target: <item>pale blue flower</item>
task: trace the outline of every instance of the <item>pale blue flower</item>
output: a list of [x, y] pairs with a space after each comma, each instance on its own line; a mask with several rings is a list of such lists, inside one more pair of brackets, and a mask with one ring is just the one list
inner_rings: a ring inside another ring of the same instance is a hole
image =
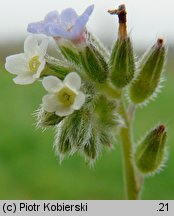
[[90, 5], [84, 12], [81, 16], [78, 16], [74, 9], [70, 8], [63, 10], [61, 14], [60, 14], [56, 11], [51, 12], [46, 15], [43, 21], [31, 23], [28, 26], [28, 32], [35, 33], [40, 33], [44, 34], [48, 36], [57, 37], [62, 37], [62, 38], [74, 41], [79, 41], [84, 37], [84, 33], [86, 28], [86, 25], [89, 19], [89, 17], [92, 13], [94, 8], [94, 5]]

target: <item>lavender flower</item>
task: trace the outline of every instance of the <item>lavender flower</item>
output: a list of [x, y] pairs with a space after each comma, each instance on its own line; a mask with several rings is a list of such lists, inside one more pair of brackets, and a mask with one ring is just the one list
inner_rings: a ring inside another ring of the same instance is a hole
[[62, 37], [62, 38], [70, 40], [77, 43], [85, 40], [85, 33], [86, 25], [89, 19], [89, 17], [93, 11], [94, 7], [94, 5], [90, 5], [84, 12], [81, 16], [78, 16], [74, 9], [70, 8], [64, 9], [60, 15], [59, 15], [58, 11], [53, 11], [47, 14], [44, 19], [43, 21], [31, 23], [28, 26], [28, 32], [35, 33], [37, 34], [40, 33], [44, 34], [48, 36], [57, 37]]

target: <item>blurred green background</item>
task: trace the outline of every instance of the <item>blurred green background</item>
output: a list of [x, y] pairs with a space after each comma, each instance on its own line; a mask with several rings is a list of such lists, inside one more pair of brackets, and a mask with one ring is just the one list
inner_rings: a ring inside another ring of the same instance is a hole
[[[124, 199], [122, 174], [121, 153], [121, 147], [118, 140], [113, 151], [104, 150], [102, 155], [93, 168], [88, 167], [80, 156], [76, 155], [67, 159], [60, 165], [58, 160], [55, 155], [53, 149], [54, 131], [50, 129], [44, 132], [35, 128], [35, 118], [31, 115], [38, 107], [45, 92], [39, 82], [32, 85], [24, 86], [15, 85], [12, 80], [12, 75], [6, 72], [3, 67], [4, 63], [4, 56], [19, 53], [23, 50], [22, 44], [14, 46], [8, 44], [0, 48], [1, 67], [0, 68], [0, 199]], [[143, 136], [146, 131], [158, 123], [165, 123], [168, 127], [169, 136], [168, 143], [170, 150], [169, 158], [165, 170], [153, 177], [146, 179], [142, 199], [174, 199], [174, 131], [174, 72], [173, 74], [174, 62], [172, 59], [174, 55], [174, 50], [169, 45], [169, 52], [166, 76], [167, 80], [164, 84], [165, 86], [157, 99], [153, 101], [146, 107], [138, 109], [135, 122], [135, 139], [138, 140]]]

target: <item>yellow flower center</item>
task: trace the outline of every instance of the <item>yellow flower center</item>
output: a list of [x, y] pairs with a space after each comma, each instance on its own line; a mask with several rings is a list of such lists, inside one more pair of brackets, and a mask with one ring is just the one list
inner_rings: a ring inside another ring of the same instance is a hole
[[37, 71], [39, 67], [41, 64], [41, 62], [39, 60], [39, 56], [34, 56], [29, 62], [29, 67], [31, 72], [36, 73], [37, 73]]
[[73, 104], [76, 96], [76, 93], [69, 88], [65, 86], [66, 87], [64, 87], [58, 92], [57, 97], [58, 95], [58, 100], [66, 106], [69, 106]]

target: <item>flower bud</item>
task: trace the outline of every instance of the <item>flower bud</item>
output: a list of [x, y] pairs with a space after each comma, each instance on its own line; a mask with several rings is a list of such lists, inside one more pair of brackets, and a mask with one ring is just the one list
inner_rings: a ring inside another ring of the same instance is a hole
[[57, 116], [55, 113], [47, 112], [41, 107], [40, 109], [36, 111], [37, 122], [37, 126], [42, 128], [52, 126], [58, 125], [63, 119], [64, 117]]
[[45, 127], [50, 126], [54, 126], [60, 123], [63, 119], [64, 118], [56, 115], [57, 114], [47, 112], [45, 111], [42, 117], [41, 124]]
[[129, 37], [125, 37], [127, 38], [120, 38], [117, 40], [115, 45], [112, 51], [110, 62], [111, 70], [110, 78], [113, 84], [114, 85], [119, 88], [123, 88], [124, 87], [131, 82], [132, 78], [133, 80], [135, 70], [134, 55], [133, 49], [131, 41]]
[[81, 59], [81, 62], [85, 71], [89, 77], [90, 78], [94, 81], [98, 83], [102, 83], [106, 81], [109, 71], [109, 69], [106, 61], [104, 57], [100, 51], [91, 43], [89, 45], [85, 46], [79, 51]]
[[119, 88], [123, 88], [124, 87], [130, 83], [134, 76], [135, 68], [135, 63], [133, 47], [130, 39], [127, 35], [127, 14], [125, 5], [123, 4], [124, 5], [119, 5], [118, 9], [107, 11], [112, 15], [117, 15], [119, 20], [119, 25], [118, 38], [115, 44], [111, 54], [110, 63], [111, 71], [110, 78], [113, 84], [114, 85]]
[[138, 169], [143, 175], [152, 174], [156, 172], [161, 168], [164, 163], [165, 158], [166, 154], [166, 143], [167, 133], [164, 125], [160, 125], [148, 133], [141, 143], [138, 145], [135, 154], [135, 159], [136, 165]]
[[60, 155], [68, 156], [74, 153], [80, 149], [81, 147], [85, 145], [90, 136], [90, 131], [89, 133], [90, 128], [89, 123], [90, 125], [90, 120], [89, 118], [88, 111], [84, 108], [81, 109], [76, 111], [71, 115], [65, 118], [64, 119], [58, 127], [55, 143], [55, 146], [56, 154]]
[[65, 58], [66, 59], [71, 62], [77, 64], [75, 65], [79, 65], [80, 63], [80, 58], [77, 50], [75, 45], [72, 42], [61, 38], [60, 40], [60, 38], [57, 40], [56, 41], [58, 45], [58, 49], [59, 48], [62, 54]]
[[157, 91], [161, 81], [161, 75], [163, 71], [166, 58], [166, 49], [165, 47], [162, 39], [158, 39], [157, 43], [148, 51], [142, 59], [139, 64], [139, 72], [136, 78], [132, 83], [130, 87], [130, 97], [133, 102], [137, 104], [142, 103], [154, 95]]
[[74, 65], [69, 62], [61, 60], [56, 59], [52, 57], [48, 57], [47, 55], [46, 61], [46, 65], [44, 70], [42, 71], [41, 76], [41, 77], [46, 76], [51, 76], [49, 75], [55, 76], [62, 80], [64, 79], [67, 75], [68, 74], [73, 71], [76, 71], [76, 69]]

